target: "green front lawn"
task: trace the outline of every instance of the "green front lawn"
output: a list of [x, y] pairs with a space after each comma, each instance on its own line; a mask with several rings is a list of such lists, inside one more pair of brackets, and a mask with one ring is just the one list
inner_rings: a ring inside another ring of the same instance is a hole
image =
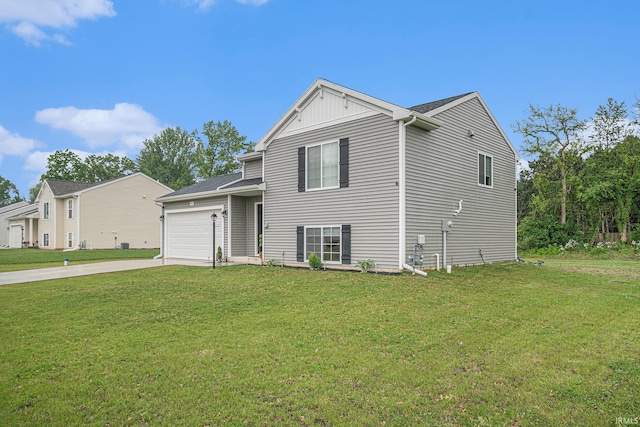
[[64, 258], [67, 258], [69, 265], [88, 263], [92, 262], [109, 261], [127, 259], [150, 259], [159, 254], [159, 249], [136, 249], [122, 250], [116, 249], [88, 250], [68, 251], [68, 252], [37, 249], [2, 249], [0, 252], [0, 272], [16, 271], [32, 269], [62, 266]]
[[453, 274], [430, 272], [428, 278], [243, 266], [212, 269], [176, 266], [0, 287], [0, 424], [13, 426], [126, 425], [206, 426], [223, 425], [335, 425], [479, 425], [615, 425], [617, 418], [640, 418], [640, 279], [595, 272], [570, 271], [565, 267], [507, 264], [453, 269]]

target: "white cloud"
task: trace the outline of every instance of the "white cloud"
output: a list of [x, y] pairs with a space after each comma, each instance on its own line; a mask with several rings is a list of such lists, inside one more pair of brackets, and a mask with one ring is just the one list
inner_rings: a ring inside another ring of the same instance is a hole
[[39, 123], [46, 124], [56, 129], [65, 130], [82, 139], [90, 148], [105, 147], [114, 147], [129, 153], [141, 149], [145, 138], [150, 138], [162, 130], [156, 118], [137, 104], [119, 103], [111, 110], [89, 109], [79, 109], [75, 107], [49, 108], [37, 112], [34, 119]]
[[16, 133], [12, 133], [0, 125], [0, 163], [2, 163], [3, 157], [9, 155], [22, 157], [26, 157], [32, 149], [39, 145], [37, 141], [32, 139], [23, 137]]
[[52, 41], [63, 44], [69, 44], [68, 40], [60, 33], [49, 34], [43, 30], [47, 28], [60, 29], [76, 27], [78, 21], [88, 19], [93, 20], [103, 17], [111, 17], [116, 15], [111, 0], [1, 0], [0, 5], [0, 22], [8, 24], [12, 32], [23, 39], [28, 43], [38, 46], [43, 41]]

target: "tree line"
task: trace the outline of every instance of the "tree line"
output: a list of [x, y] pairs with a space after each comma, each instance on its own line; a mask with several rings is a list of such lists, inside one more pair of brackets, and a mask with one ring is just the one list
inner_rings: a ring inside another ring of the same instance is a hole
[[541, 108], [529, 104], [528, 117], [513, 124], [513, 130], [523, 136], [522, 155], [530, 159], [528, 168], [520, 171], [518, 185], [518, 207], [517, 211], [519, 248], [524, 250], [566, 245], [570, 240], [585, 245], [592, 245], [601, 240], [640, 241], [640, 140], [637, 136], [640, 102], [634, 104], [634, 111], [628, 111], [625, 104], [609, 98], [606, 104], [599, 106], [593, 116], [587, 119], [580, 119], [577, 109], [556, 105]]
[[[55, 179], [89, 183], [100, 182], [139, 172], [143, 173], [175, 190], [182, 188], [212, 177], [237, 172], [240, 166], [236, 159], [238, 155], [253, 150], [254, 144], [246, 140], [230, 122], [211, 121], [204, 123], [201, 130], [187, 131], [178, 127], [168, 127], [150, 139], [145, 139], [138, 155], [133, 159], [112, 154], [101, 155], [91, 154], [83, 159], [69, 149], [56, 151], [47, 158], [46, 172], [41, 175], [40, 182], [29, 191], [29, 199], [32, 203], [38, 195], [43, 179]], [[0, 207], [23, 200], [15, 185], [5, 178], [0, 177]]]

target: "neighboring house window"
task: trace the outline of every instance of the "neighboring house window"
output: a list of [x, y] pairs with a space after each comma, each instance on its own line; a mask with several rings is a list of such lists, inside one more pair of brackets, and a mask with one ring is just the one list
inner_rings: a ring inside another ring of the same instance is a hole
[[68, 201], [68, 219], [72, 219], [73, 217], [73, 200], [71, 199], [69, 200]]
[[68, 248], [72, 248], [73, 246], [73, 233], [68, 233]]
[[304, 192], [310, 190], [334, 188], [344, 188], [349, 186], [349, 138], [341, 138], [343, 139], [298, 148], [298, 192]]
[[492, 157], [488, 155], [482, 153], [478, 153], [478, 184], [482, 186], [492, 187], [493, 185]]
[[44, 233], [43, 236], [43, 246], [45, 247], [49, 247], [49, 233]]
[[48, 220], [50, 217], [49, 206], [49, 202], [45, 202], [44, 204], [43, 211], [43, 219]]

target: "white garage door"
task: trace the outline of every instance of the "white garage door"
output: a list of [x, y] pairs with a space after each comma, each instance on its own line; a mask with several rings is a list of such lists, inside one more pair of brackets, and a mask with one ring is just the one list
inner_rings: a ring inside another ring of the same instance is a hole
[[22, 227], [19, 225], [14, 225], [10, 227], [10, 239], [9, 246], [12, 248], [21, 248], [22, 246]]
[[[213, 252], [212, 229], [213, 225], [211, 219], [212, 210], [197, 211], [170, 213], [166, 211], [167, 227], [166, 239], [167, 255], [168, 258], [181, 258], [207, 260], [211, 260]], [[219, 210], [215, 211], [218, 218], [215, 225], [216, 229], [216, 239], [215, 243], [216, 247], [223, 247], [222, 218]]]

